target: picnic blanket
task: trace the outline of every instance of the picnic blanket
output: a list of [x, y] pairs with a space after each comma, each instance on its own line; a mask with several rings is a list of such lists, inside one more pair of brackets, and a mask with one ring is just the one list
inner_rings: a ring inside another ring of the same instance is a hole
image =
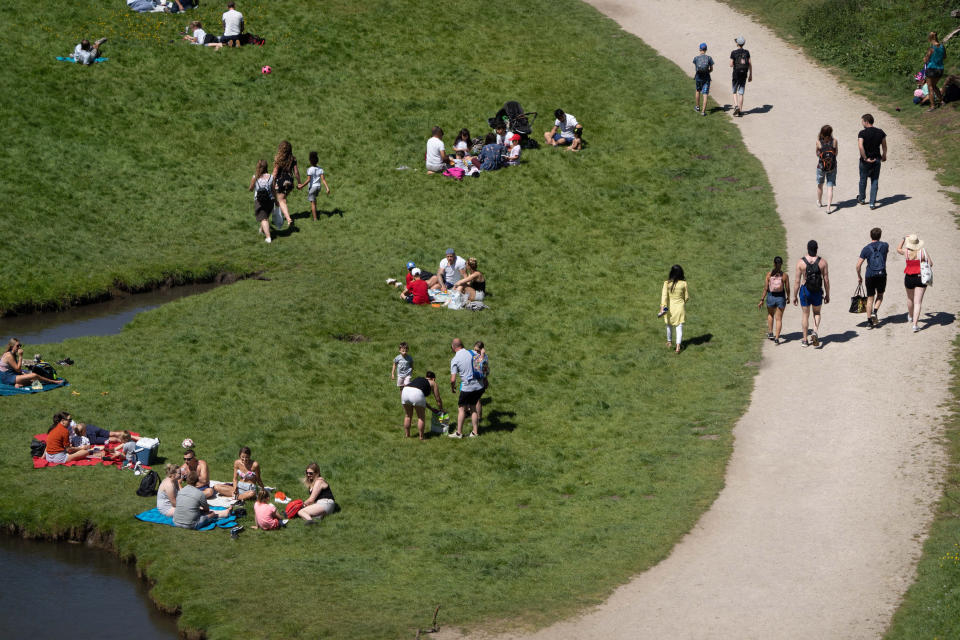
[[[77, 63], [77, 60], [75, 58], [68, 56], [58, 56], [55, 58], [59, 61], [69, 62], [73, 63]], [[109, 60], [109, 58], [103, 57], [99, 57], [94, 60], [95, 63], [99, 63], [104, 62]]]
[[64, 381], [64, 383], [60, 385], [56, 384], [44, 384], [41, 389], [33, 389], [29, 386], [18, 388], [12, 385], [0, 384], [0, 396], [9, 396], [13, 395], [37, 393], [54, 389], [70, 386], [68, 381]]
[[[70, 467], [75, 466], [119, 466], [121, 460], [119, 457], [106, 459], [100, 458], [89, 458], [62, 463], [52, 463], [47, 461], [44, 456], [32, 458], [34, 468], [38, 469], [50, 467], [66, 466]], [[118, 447], [118, 443], [109, 443], [95, 449], [101, 449], [105, 452], [109, 452]], [[33, 435], [38, 440], [45, 443], [47, 438], [47, 433]], [[138, 437], [141, 434], [131, 431], [131, 435]], [[144, 469], [151, 469], [147, 466], [143, 466]]]
[[[143, 522], [165, 525], [170, 526], [175, 526], [172, 517], [166, 516], [162, 514], [155, 508], [135, 515], [135, 518]], [[210, 524], [199, 530], [204, 531], [208, 531], [217, 528], [231, 528], [237, 525], [236, 517], [232, 515], [226, 518], [222, 518], [215, 522]], [[223, 510], [223, 507], [211, 507], [212, 510]]]

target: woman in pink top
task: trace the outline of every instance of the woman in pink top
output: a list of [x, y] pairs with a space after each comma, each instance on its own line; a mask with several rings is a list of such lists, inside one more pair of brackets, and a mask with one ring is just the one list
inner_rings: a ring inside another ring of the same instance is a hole
[[269, 502], [269, 498], [270, 494], [264, 489], [260, 489], [257, 494], [257, 499], [254, 507], [256, 524], [257, 528], [264, 530], [271, 530], [279, 528], [286, 525], [287, 519], [281, 519], [277, 514], [277, 510], [275, 506]]
[[911, 234], [902, 239], [897, 249], [898, 253], [905, 256], [906, 260], [904, 283], [907, 297], [908, 315], [908, 321], [912, 323], [912, 332], [919, 332], [918, 320], [921, 313], [921, 305], [927, 284], [922, 283], [921, 272], [921, 263], [925, 262], [932, 268], [932, 261], [926, 251], [923, 250], [924, 243], [917, 234]]

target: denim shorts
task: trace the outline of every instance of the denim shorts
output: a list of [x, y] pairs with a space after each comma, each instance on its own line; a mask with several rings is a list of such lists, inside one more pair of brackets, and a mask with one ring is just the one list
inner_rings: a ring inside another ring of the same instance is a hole
[[769, 292], [768, 292], [765, 299], [765, 303], [768, 308], [772, 307], [776, 307], [780, 309], [784, 309], [786, 305], [786, 297], [780, 291], [781, 295], [777, 296]]
[[818, 307], [822, 305], [823, 297], [823, 293], [822, 291], [814, 293], [808, 290], [805, 284], [799, 288], [799, 294], [798, 296], [800, 305], [803, 307], [811, 306]]
[[837, 170], [835, 169], [829, 173], [825, 173], [822, 168], [818, 166], [816, 170], [816, 184], [820, 185], [826, 183], [826, 186], [831, 187], [836, 187], [836, 180]]
[[698, 77], [695, 77], [695, 84], [697, 92], [705, 95], [709, 94], [710, 82], [710, 78], [702, 79]]
[[568, 144], [572, 142], [574, 138], [573, 136], [567, 136], [558, 132], [553, 134], [553, 140], [559, 143], [563, 143]]

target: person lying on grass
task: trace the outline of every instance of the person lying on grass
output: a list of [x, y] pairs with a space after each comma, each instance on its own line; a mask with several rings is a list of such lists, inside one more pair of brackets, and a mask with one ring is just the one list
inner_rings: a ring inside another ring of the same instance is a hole
[[36, 380], [46, 384], [64, 384], [66, 380], [53, 380], [34, 373], [23, 373], [22, 369], [23, 361], [23, 346], [17, 338], [10, 338], [6, 350], [0, 357], [0, 383], [20, 388], [30, 384]]
[[224, 45], [219, 40], [217, 36], [208, 33], [204, 30], [200, 21], [191, 21], [187, 28], [188, 34], [183, 36], [183, 39], [188, 41], [196, 45], [211, 47], [219, 51]]
[[75, 47], [72, 57], [80, 64], [85, 65], [93, 65], [100, 56], [100, 46], [106, 42], [107, 38], [100, 38], [91, 45], [90, 40], [84, 39]]
[[258, 462], [252, 460], [250, 447], [242, 446], [239, 451], [238, 457], [233, 466], [233, 483], [218, 484], [213, 487], [215, 491], [221, 495], [239, 500], [246, 500], [253, 499], [256, 495], [257, 487], [264, 488], [260, 473], [260, 466]]
[[328, 484], [320, 474], [318, 463], [312, 462], [307, 466], [303, 483], [310, 493], [303, 506], [297, 513], [299, 517], [305, 520], [308, 525], [321, 520], [327, 515], [333, 513], [336, 504], [333, 493]]
[[199, 482], [198, 486], [207, 498], [213, 498], [217, 493], [209, 484], [209, 469], [206, 461], [198, 459], [192, 448], [184, 451], [183, 457], [184, 463], [180, 469], [180, 473], [181, 479], [185, 479], [191, 471], [195, 473], [199, 476]]
[[174, 514], [177, 501], [177, 496], [179, 492], [179, 485], [177, 481], [180, 476], [180, 468], [176, 465], [168, 462], [165, 466], [166, 475], [159, 485], [157, 495], [157, 509], [161, 514], [172, 518]]
[[254, 507], [256, 525], [253, 527], [265, 530], [274, 530], [286, 525], [289, 520], [280, 518], [274, 505], [269, 502], [270, 494], [267, 490], [262, 488], [258, 490]]
[[72, 416], [67, 412], [63, 411], [53, 415], [53, 423], [47, 432], [46, 448], [44, 455], [46, 461], [55, 464], [62, 464], [68, 462], [87, 458], [91, 452], [90, 447], [74, 447], [70, 445], [69, 426]]
[[122, 438], [124, 434], [130, 435], [130, 439], [134, 442], [139, 441], [139, 436], [134, 436], [127, 430], [108, 431], [97, 426], [80, 422], [71, 422], [73, 432], [71, 436], [71, 444], [74, 446], [80, 446], [79, 442], [86, 440], [87, 444], [95, 445], [118, 444], [122, 442]]

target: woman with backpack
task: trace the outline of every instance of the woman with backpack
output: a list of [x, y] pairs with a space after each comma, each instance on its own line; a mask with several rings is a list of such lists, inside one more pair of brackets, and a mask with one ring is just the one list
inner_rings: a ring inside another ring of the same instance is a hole
[[689, 294], [682, 267], [678, 265], [673, 265], [670, 270], [668, 278], [663, 284], [661, 296], [661, 304], [658, 317], [663, 316], [666, 326], [667, 344], [668, 348], [673, 347], [671, 327], [675, 328], [676, 337], [675, 346], [675, 353], [679, 354], [681, 350], [683, 327], [685, 319], [685, 304], [689, 299]]
[[[758, 307], [759, 310], [765, 302], [767, 309], [767, 325], [768, 329], [767, 338], [774, 341], [776, 345], [780, 345], [780, 336], [782, 328], [782, 317], [786, 302], [789, 297], [789, 277], [782, 272], [782, 260], [781, 256], [775, 256], [773, 269], [766, 274], [764, 287]], [[775, 334], [774, 331], [774, 320], [775, 322]]]
[[929, 89], [929, 97], [931, 106], [927, 112], [932, 112], [943, 104], [943, 97], [941, 91], [937, 85], [944, 72], [945, 47], [939, 40], [937, 32], [933, 31], [928, 34], [929, 47], [924, 59], [926, 81]]
[[269, 218], [276, 205], [276, 186], [274, 177], [268, 170], [267, 160], [259, 159], [249, 185], [249, 191], [255, 192], [255, 217], [260, 228], [258, 232], [264, 235], [266, 244], [272, 242], [270, 233]]
[[821, 128], [816, 145], [816, 152], [818, 159], [816, 176], [817, 184], [817, 203], [819, 208], [823, 206], [822, 199], [824, 186], [826, 182], [827, 194], [827, 214], [830, 214], [837, 209], [832, 209], [832, 201], [833, 193], [836, 182], [838, 145], [837, 140], [832, 136], [833, 131], [831, 125], [825, 125]]
[[[921, 313], [921, 307], [926, 287], [932, 283], [932, 263], [927, 252], [923, 250], [924, 241], [919, 238], [918, 234], [912, 234], [903, 238], [897, 248], [897, 252], [905, 257], [906, 261], [904, 272], [904, 284], [907, 297], [908, 320], [912, 325], [912, 332], [919, 332], [918, 320]], [[930, 276], [925, 282], [925, 274]]]

